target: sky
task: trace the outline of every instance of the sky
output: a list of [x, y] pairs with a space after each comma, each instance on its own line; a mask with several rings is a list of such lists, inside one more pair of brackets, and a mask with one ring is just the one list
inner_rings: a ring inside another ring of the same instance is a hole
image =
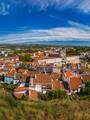
[[0, 44], [6, 44], [8, 43], [13, 44], [18, 43], [16, 44], [23, 43], [39, 43], [59, 41], [66, 41], [64, 42], [73, 41], [85, 41], [83, 42], [88, 41], [90, 42], [90, 0], [0, 0]]

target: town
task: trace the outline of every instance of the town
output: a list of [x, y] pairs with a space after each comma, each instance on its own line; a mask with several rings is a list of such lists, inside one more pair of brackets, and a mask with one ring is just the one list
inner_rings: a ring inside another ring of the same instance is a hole
[[[16, 49], [14, 51], [13, 48], [3, 48], [5, 47], [0, 48], [0, 85], [2, 90], [0, 90], [3, 94], [4, 95], [8, 94], [9, 90], [8, 92], [8, 86], [15, 86], [11, 88], [12, 94], [16, 99], [19, 99], [23, 97], [24, 96], [28, 96], [29, 99], [35, 101], [39, 99], [39, 94], [43, 94], [44, 95], [50, 92], [51, 91], [56, 91], [60, 90], [63, 91], [69, 96], [73, 94], [78, 94], [79, 96], [80, 91], [85, 88], [88, 81], [90, 81], [90, 66], [89, 62], [90, 58], [90, 54], [89, 51], [83, 51], [81, 48], [81, 51], [76, 56], [73, 52], [73, 49], [77, 49], [73, 47], [57, 47], [51, 46], [47, 48], [47, 47], [40, 48], [35, 51], [34, 47], [28, 46], [28, 48], [24, 48], [16, 47]], [[67, 52], [70, 48], [71, 52]]]

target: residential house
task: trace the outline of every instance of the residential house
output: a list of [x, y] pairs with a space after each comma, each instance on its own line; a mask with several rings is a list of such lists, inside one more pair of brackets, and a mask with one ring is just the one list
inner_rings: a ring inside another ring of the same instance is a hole
[[69, 69], [68, 69], [63, 73], [63, 77], [62, 77], [65, 89], [69, 90], [71, 94], [72, 93], [80, 92], [80, 88], [84, 86], [84, 84], [82, 78], [79, 74], [73, 72]]
[[38, 93], [39, 92], [45, 93], [51, 90], [57, 89], [55, 90], [60, 89], [64, 89], [63, 84], [59, 81], [58, 80], [61, 74], [55, 73], [50, 74], [46, 74], [40, 73], [42, 74], [35, 74], [34, 76], [32, 75], [33, 76], [28, 76], [26, 80], [26, 82], [20, 84], [14, 91], [14, 95], [15, 97], [20, 96], [21, 98], [21, 95], [29, 93], [29, 97], [32, 99], [37, 99]]

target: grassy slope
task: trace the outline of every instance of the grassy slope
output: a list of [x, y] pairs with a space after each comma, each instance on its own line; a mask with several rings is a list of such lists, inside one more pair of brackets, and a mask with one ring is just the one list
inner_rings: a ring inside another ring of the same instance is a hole
[[90, 102], [87, 100], [71, 100], [73, 101], [69, 100], [59, 100], [45, 101], [47, 102], [43, 101], [33, 102], [28, 100], [20, 101], [16, 101], [16, 100], [11, 97], [13, 96], [4, 97], [0, 96], [0, 120], [90, 120]]

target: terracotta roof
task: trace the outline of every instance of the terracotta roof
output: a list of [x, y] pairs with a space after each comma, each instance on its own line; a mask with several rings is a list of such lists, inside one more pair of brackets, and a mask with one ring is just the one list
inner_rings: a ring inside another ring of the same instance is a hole
[[33, 57], [33, 61], [43, 60], [45, 58], [43, 57], [39, 57], [41, 56], [37, 57]]
[[56, 90], [59, 89], [64, 89], [63, 83], [61, 83], [61, 82], [57, 80], [53, 80], [52, 83], [52, 89]]
[[31, 100], [38, 100], [38, 93], [34, 90], [29, 90], [29, 96]]
[[35, 77], [35, 79], [33, 81], [34, 86], [35, 84], [39, 84], [43, 85], [47, 84], [51, 84], [51, 80], [52, 80], [51, 76], [48, 74], [37, 74]]
[[13, 92], [13, 94], [17, 99], [18, 97], [18, 99], [22, 97], [24, 95], [21, 93], [17, 93]]
[[38, 64], [37, 68], [38, 67], [52, 67], [52, 65], [50, 64]]
[[35, 56], [44, 56], [45, 53], [43, 52], [35, 52], [34, 54], [33, 52], [33, 56], [35, 53]]
[[61, 73], [51, 73], [51, 78], [55, 80], [55, 79], [59, 79], [61, 75]]
[[13, 77], [14, 74], [12, 73], [8, 73], [4, 76], [11, 77]]
[[12, 75], [13, 74], [16, 74], [17, 73], [15, 69], [11, 70]]
[[64, 74], [66, 78], [68, 78], [72, 76], [76, 76], [74, 75], [76, 74], [71, 71], [69, 70], [64, 73]]
[[41, 74], [36, 74], [34, 80], [33, 78], [33, 82], [34, 86], [36, 84], [46, 85], [47, 84], [51, 84], [51, 81], [54, 80], [58, 79], [59, 78], [61, 74], [57, 73], [47, 74], [39, 73]]
[[34, 90], [30, 90], [32, 89], [29, 90], [29, 88], [30, 87], [19, 87], [15, 89], [14, 90], [13, 94], [16, 98], [20, 98], [24, 95], [22, 94], [26, 94], [26, 91], [30, 91], [29, 92], [29, 96], [31, 100], [37, 100], [38, 98], [38, 93]]
[[29, 87], [18, 87], [14, 89], [13, 94], [16, 98], [20, 98], [24, 95], [22, 94], [27, 94], [25, 93], [28, 89], [29, 91]]
[[0, 64], [5, 64], [5, 61], [0, 61]]
[[90, 81], [90, 74], [88, 75], [86, 74], [81, 76], [84, 82], [89, 81]]
[[18, 71], [18, 73], [22, 73], [22, 74], [28, 71], [27, 69], [18, 69], [17, 73]]
[[9, 71], [11, 71], [13, 67], [6, 67], [5, 65], [4, 70]]
[[81, 77], [71, 77], [69, 83], [70, 89], [74, 90], [79, 88], [80, 86], [81, 84], [82, 86], [82, 82], [80, 78]]
[[0, 70], [0, 74], [3, 74], [5, 72], [2, 70]]
[[5, 66], [8, 67], [12, 67], [14, 65], [11, 63], [6, 63]]
[[14, 89], [14, 92], [18, 92], [26, 90], [29, 90], [29, 87], [18, 87]]

